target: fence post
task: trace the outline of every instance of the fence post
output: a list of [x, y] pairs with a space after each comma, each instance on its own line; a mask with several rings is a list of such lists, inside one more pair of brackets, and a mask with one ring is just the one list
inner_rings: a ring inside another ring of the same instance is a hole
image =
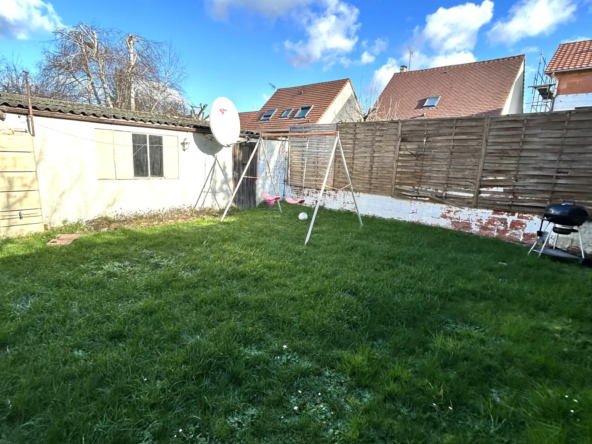
[[480, 192], [480, 188], [481, 181], [487, 149], [487, 145], [490, 127], [491, 117], [486, 117], [485, 121], [482, 140], [482, 147], [481, 156], [477, 172], [477, 175], [475, 185], [475, 189], [473, 199], [473, 206], [475, 209], [478, 205], [478, 203]]
[[400, 149], [402, 126], [401, 120], [398, 121], [398, 126], [397, 139], [395, 147], [394, 158], [393, 171], [391, 189], [391, 197], [395, 197], [395, 189], [396, 183], [397, 167], [398, 157]]

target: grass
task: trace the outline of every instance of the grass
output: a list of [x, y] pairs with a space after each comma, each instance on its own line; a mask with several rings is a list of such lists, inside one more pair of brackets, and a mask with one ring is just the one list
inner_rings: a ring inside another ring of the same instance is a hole
[[574, 265], [526, 256], [526, 247], [416, 224], [367, 218], [361, 231], [353, 214], [321, 210], [310, 245], [302, 246], [308, 226], [296, 218], [301, 208], [288, 207], [282, 216], [269, 207], [242, 211], [221, 225], [214, 218], [138, 230], [126, 229], [83, 236], [69, 247], [44, 247], [54, 232], [0, 243], [0, 443], [325, 443], [345, 442], [394, 443], [592, 443], [592, 272]]

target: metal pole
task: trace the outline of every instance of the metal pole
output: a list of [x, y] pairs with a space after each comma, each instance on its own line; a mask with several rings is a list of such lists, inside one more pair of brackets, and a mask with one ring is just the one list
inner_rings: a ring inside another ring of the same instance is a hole
[[251, 162], [255, 155], [259, 147], [262, 138], [260, 137], [248, 161], [237, 185], [228, 204], [222, 217], [220, 222], [224, 221], [224, 220], [230, 207], [231, 206], [240, 186], [242, 183], [243, 179], [247, 172]]
[[337, 139], [339, 142], [340, 151], [341, 153], [347, 178], [348, 178], [350, 188], [352, 196], [355, 206], [359, 221], [361, 227], [363, 227], [363, 225], [361, 217], [355, 196], [353, 186], [350, 175], [348, 169], [344, 153], [340, 139], [339, 133], [337, 133]]
[[218, 165], [224, 177], [225, 182], [230, 192], [231, 195], [232, 193], [232, 188], [229, 183], [228, 178], [222, 166], [217, 158], [217, 155], [215, 155], [215, 161]]
[[307, 245], [311, 235], [313, 227], [322, 198], [326, 185], [335, 154], [336, 149], [338, 140], [338, 137], [336, 137], [334, 144], [328, 164], [326, 172], [323, 183], [315, 209], [313, 215], [312, 219], [307, 236], [305, 241], [305, 245]]
[[[269, 176], [274, 190], [275, 196], [279, 195], [276, 188], [275, 183], [271, 169], [268, 159], [268, 155], [267, 144], [264, 139], [264, 155], [266, 163]], [[277, 201], [280, 213], [282, 213], [281, 204], [279, 200]], [[283, 145], [283, 140], [282, 143]]]
[[[199, 195], [194, 206], [194, 210], [195, 210], [198, 204], [205, 189], [207, 184], [210, 177], [210, 175], [212, 175], [215, 164], [214, 162], [205, 180]], [[200, 208], [201, 209], [203, 209], [203, 205], [204, 206], [203, 204]], [[205, 197], [204, 199], [204, 203], [205, 205]]]
[[29, 80], [29, 73], [26, 71], [24, 71], [28, 100], [28, 104], [29, 116], [31, 128], [31, 134], [34, 138], [35, 136], [35, 129], [34, 124], [33, 113], [31, 97], [31, 92]]

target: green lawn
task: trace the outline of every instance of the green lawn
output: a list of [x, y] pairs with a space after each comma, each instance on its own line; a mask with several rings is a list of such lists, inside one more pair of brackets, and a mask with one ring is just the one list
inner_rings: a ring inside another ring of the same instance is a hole
[[526, 247], [437, 228], [370, 218], [361, 231], [355, 215], [321, 210], [309, 247], [302, 245], [309, 225], [296, 219], [302, 208], [286, 206], [283, 216], [268, 207], [239, 212], [222, 225], [214, 218], [137, 230], [127, 229], [88, 235], [67, 247], [45, 247], [53, 232], [25, 239], [0, 241], [0, 443], [324, 443], [347, 442], [391, 443], [592, 443], [592, 272], [577, 266], [526, 256]]

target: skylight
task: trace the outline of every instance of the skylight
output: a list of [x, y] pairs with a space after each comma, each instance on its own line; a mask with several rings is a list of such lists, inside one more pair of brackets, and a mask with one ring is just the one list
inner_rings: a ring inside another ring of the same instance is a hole
[[423, 106], [423, 108], [435, 108], [439, 101], [441, 97], [442, 96], [432, 96], [427, 98]]
[[281, 114], [280, 118], [285, 119], [283, 118], [288, 118], [293, 109], [287, 109]]
[[272, 110], [267, 110], [260, 119], [260, 121], [269, 121], [272, 116], [274, 115], [277, 110], [278, 109], [270, 109]]
[[307, 105], [309, 106], [302, 106], [299, 111], [298, 111], [294, 117], [296, 119], [301, 119], [306, 117], [312, 108], [314, 106], [310, 105]]

